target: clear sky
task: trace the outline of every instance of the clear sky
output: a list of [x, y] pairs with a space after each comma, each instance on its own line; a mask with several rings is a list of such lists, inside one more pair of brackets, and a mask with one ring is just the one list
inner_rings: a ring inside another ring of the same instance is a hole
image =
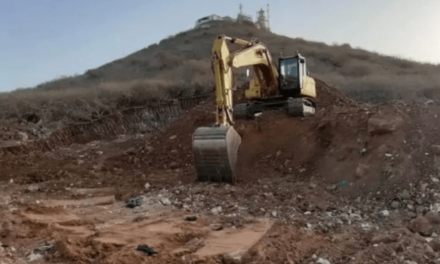
[[[265, 8], [268, 0], [245, 0], [239, 1], [223, 0], [35, 0], [0, 0], [0, 92], [22, 87], [31, 87], [48, 80], [65, 75], [81, 74], [85, 71], [129, 54], [169, 36], [192, 27], [197, 19], [210, 14], [235, 17], [238, 12], [239, 3], [243, 3], [243, 11], [255, 19], [258, 8]], [[437, 27], [440, 23], [440, 0], [286, 0], [270, 1], [271, 28], [275, 33], [330, 43], [348, 43], [353, 46], [427, 62], [440, 63], [440, 31]]]

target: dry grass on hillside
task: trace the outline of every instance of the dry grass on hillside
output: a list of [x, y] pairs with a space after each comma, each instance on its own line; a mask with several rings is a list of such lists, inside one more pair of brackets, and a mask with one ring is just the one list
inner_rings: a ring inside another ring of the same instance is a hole
[[[89, 70], [80, 75], [58, 79], [41, 84], [34, 89], [26, 89], [0, 95], [0, 119], [16, 122], [35, 116], [46, 124], [62, 124], [95, 120], [105, 115], [114, 113], [125, 107], [145, 105], [154, 100], [189, 96], [212, 89], [213, 79], [210, 62], [213, 41], [219, 33], [246, 39], [257, 38], [268, 46], [275, 60], [280, 52], [286, 56], [295, 54], [297, 50], [307, 58], [308, 69], [313, 77], [318, 78], [343, 91], [352, 98], [371, 103], [397, 99], [411, 99], [416, 97], [433, 98], [440, 98], [440, 66], [416, 62], [379, 54], [352, 47], [348, 44], [332, 45], [304, 40], [300, 38], [291, 38], [259, 30], [251, 25], [235, 24], [217, 24], [209, 29], [199, 29], [182, 32], [125, 57], [106, 64], [98, 68]], [[237, 71], [237, 84], [244, 80], [243, 71]]]
[[81, 87], [68, 89], [50, 90], [25, 90], [2, 94], [0, 96], [0, 120], [10, 120], [13, 122], [25, 122], [38, 123], [47, 127], [57, 127], [72, 123], [90, 122], [112, 114], [116, 114], [123, 110], [135, 107], [143, 107], [170, 100], [177, 98], [209, 93], [213, 88], [211, 84], [180, 82], [176, 82], [151, 79], [153, 80], [137, 80], [126, 82], [122, 82], [102, 83], [92, 88], [87, 88]]

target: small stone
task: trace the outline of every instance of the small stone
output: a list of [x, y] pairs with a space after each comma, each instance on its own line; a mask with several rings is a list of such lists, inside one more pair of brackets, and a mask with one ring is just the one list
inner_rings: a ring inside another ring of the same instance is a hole
[[84, 164], [84, 160], [79, 160], [78, 159], [77, 164], [80, 165]]
[[381, 215], [385, 217], [388, 217], [390, 214], [388, 210], [384, 210], [380, 212]]
[[432, 145], [431, 148], [432, 153], [436, 156], [440, 156], [440, 145]]
[[153, 152], [154, 151], [154, 147], [150, 146], [146, 146], [145, 148], [147, 151], [148, 152]]
[[187, 242], [184, 246], [184, 247], [188, 249], [192, 252], [194, 252], [201, 248], [205, 245], [205, 242], [203, 238], [195, 238]]
[[440, 215], [437, 213], [433, 211], [428, 212], [425, 216], [425, 218], [427, 218], [431, 224], [437, 225], [435, 224], [440, 224]]
[[[30, 253], [27, 257], [28, 262], [32, 262], [42, 260], [44, 256], [42, 254], [38, 253], [37, 253], [31, 252], [33, 253]], [[1, 261], [0, 263], [2, 263]]]
[[27, 190], [30, 192], [37, 192], [39, 189], [40, 191], [40, 189], [39, 185], [35, 184], [32, 184], [28, 186]]
[[439, 252], [440, 250], [440, 239], [436, 238], [434, 239], [432, 239], [429, 243], [430, 247], [436, 252]]
[[353, 220], [358, 221], [362, 221], [362, 217], [358, 214], [350, 214], [350, 218]]
[[403, 192], [399, 194], [399, 195], [401, 199], [405, 199], [407, 200], [411, 198], [411, 196], [408, 190], [404, 190]]
[[315, 183], [311, 183], [310, 182], [309, 187], [312, 189], [316, 188], [317, 185]]
[[93, 170], [98, 171], [102, 171], [103, 169], [103, 165], [101, 164], [96, 164], [98, 165], [93, 165]]
[[9, 182], [11, 184], [15, 183], [13, 182], [15, 181], [11, 178]]
[[400, 207], [400, 203], [398, 201], [394, 201], [391, 203], [391, 207], [394, 209], [398, 209]]
[[393, 115], [386, 115], [374, 114], [369, 118], [368, 123], [368, 132], [372, 135], [382, 135], [392, 133], [396, 130], [401, 127], [404, 122], [403, 118], [399, 116]]
[[167, 198], [162, 198], [160, 199], [161, 203], [165, 206], [167, 206], [171, 205], [171, 201]]
[[369, 170], [369, 166], [365, 164], [359, 164], [357, 168], [356, 169], [355, 174], [356, 178], [360, 179], [360, 178], [364, 177], [368, 170]]
[[423, 236], [431, 236], [434, 230], [428, 219], [422, 216], [420, 216], [415, 219], [411, 221], [408, 227], [408, 229], [415, 233], [418, 233]]
[[304, 211], [304, 215], [311, 215], [311, 212], [310, 211], [306, 211], [305, 213]]
[[395, 237], [388, 235], [384, 234], [386, 235], [378, 235], [373, 237], [371, 241], [372, 244], [378, 244], [382, 243], [386, 244], [390, 243], [397, 242], [397, 237]]
[[328, 260], [323, 258], [319, 258], [316, 263], [317, 264], [331, 264]]
[[421, 185], [421, 192], [424, 193], [425, 193], [428, 186], [428, 183], [424, 183], [422, 184]]
[[218, 207], [215, 207], [211, 209], [211, 213], [215, 214], [216, 215], [221, 213], [222, 211], [222, 209], [219, 205]]
[[278, 150], [276, 154], [276, 157], [279, 157], [281, 154], [282, 153], [281, 150]]
[[274, 211], [272, 212], [272, 216], [276, 218], [277, 217], [277, 213], [278, 212]]
[[211, 225], [211, 230], [216, 231], [218, 231], [223, 230], [223, 226], [220, 224], [215, 224]]
[[186, 216], [185, 219], [187, 221], [196, 221], [198, 219], [197, 216], [193, 215], [189, 216]]
[[173, 135], [168, 138], [171, 140], [173, 140], [177, 138], [177, 135]]
[[337, 189], [337, 185], [335, 184], [327, 186], [326, 190], [327, 189], [329, 191], [335, 191]]

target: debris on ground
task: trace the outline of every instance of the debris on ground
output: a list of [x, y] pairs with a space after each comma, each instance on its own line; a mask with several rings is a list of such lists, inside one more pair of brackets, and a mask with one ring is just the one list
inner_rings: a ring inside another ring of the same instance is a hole
[[145, 244], [141, 244], [143, 245], [140, 245], [135, 249], [142, 252], [148, 255], [148, 256], [152, 256], [157, 254], [157, 251], [156, 251], [152, 248], [149, 246]]

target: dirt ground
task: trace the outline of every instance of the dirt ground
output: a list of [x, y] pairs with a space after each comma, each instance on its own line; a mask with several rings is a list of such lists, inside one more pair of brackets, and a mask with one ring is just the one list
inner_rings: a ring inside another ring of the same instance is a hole
[[365, 105], [350, 100], [318, 80], [318, 112], [313, 118], [291, 118], [280, 112], [265, 113], [251, 121], [237, 121], [235, 127], [243, 139], [239, 152], [236, 186], [195, 182], [190, 140], [196, 127], [214, 122], [213, 101], [207, 99], [158, 132], [144, 133], [124, 133], [112, 138], [57, 146], [49, 150], [28, 148], [18, 153], [5, 151], [12, 145], [33, 145], [21, 132], [2, 128], [0, 164], [0, 263], [289, 263], [440, 263], [440, 183], [440, 142], [437, 117], [440, 113], [440, 102], [432, 101], [393, 102], [380, 105]]

